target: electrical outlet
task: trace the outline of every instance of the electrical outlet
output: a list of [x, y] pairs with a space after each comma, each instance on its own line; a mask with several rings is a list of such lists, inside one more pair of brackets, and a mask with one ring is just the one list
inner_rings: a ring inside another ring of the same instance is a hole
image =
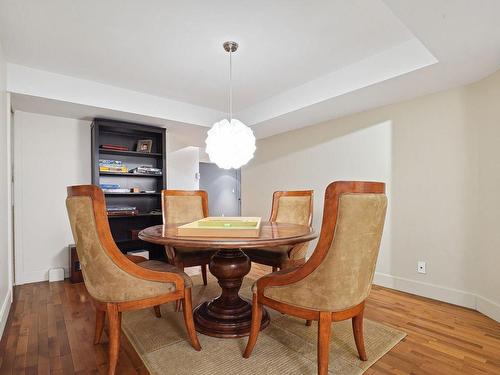
[[424, 261], [418, 261], [417, 264], [417, 272], [419, 273], [426, 274], [426, 262]]

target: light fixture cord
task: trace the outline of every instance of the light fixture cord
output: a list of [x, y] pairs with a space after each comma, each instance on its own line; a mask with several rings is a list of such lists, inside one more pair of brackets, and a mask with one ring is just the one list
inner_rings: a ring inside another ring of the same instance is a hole
[[231, 124], [232, 120], [232, 46], [230, 47], [229, 56], [230, 64], [229, 79], [230, 83], [229, 92], [229, 121]]

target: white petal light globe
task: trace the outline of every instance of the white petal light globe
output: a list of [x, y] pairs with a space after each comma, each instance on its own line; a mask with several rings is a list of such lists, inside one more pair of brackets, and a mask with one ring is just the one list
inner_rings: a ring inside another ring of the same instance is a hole
[[226, 119], [214, 124], [208, 132], [208, 136], [205, 141], [206, 145], [206, 151], [209, 155], [210, 161], [215, 163], [219, 168], [228, 169], [232, 168], [237, 169], [249, 162], [253, 157], [256, 149], [255, 142], [255, 137], [252, 130], [237, 119], [232, 119], [231, 123]]

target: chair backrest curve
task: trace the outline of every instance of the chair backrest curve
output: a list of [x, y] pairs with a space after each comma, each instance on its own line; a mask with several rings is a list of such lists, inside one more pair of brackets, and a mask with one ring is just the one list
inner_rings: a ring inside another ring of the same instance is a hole
[[104, 195], [98, 187], [91, 185], [69, 186], [66, 204], [71, 227], [79, 258], [86, 287], [90, 295], [97, 300], [103, 302], [120, 302], [141, 299], [156, 295], [160, 292], [170, 292], [173, 284], [149, 281], [135, 277], [122, 268], [119, 264], [130, 263], [117, 247], [111, 235], [105, 207]]
[[305, 190], [303, 191], [278, 191], [274, 192], [273, 197], [272, 210], [270, 220], [271, 222], [286, 223], [290, 223], [311, 226], [312, 222], [313, 208], [313, 190]]
[[208, 195], [206, 191], [196, 190], [197, 191], [179, 190], [162, 190], [162, 208], [163, 222], [169, 224], [182, 224], [192, 222], [208, 216]]

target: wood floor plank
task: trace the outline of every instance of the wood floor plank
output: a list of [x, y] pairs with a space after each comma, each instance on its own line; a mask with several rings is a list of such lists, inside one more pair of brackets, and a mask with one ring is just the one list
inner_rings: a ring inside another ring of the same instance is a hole
[[[374, 286], [366, 306], [365, 317], [404, 331], [408, 336], [366, 371], [365, 375], [453, 375], [457, 374], [476, 375], [500, 375], [500, 324], [475, 311], [409, 294]], [[93, 345], [95, 310], [83, 284], [74, 284], [67, 281], [55, 283], [38, 283], [19, 286], [14, 289], [14, 300], [0, 345], [0, 375], [21, 374], [59, 375], [76, 374], [92, 374], [105, 375], [107, 370], [107, 335], [105, 330], [102, 344]], [[123, 334], [117, 373], [127, 375], [147, 375], [148, 371]], [[253, 264], [250, 277], [257, 278], [270, 272], [270, 268]], [[187, 272], [200, 272], [198, 267]]]

